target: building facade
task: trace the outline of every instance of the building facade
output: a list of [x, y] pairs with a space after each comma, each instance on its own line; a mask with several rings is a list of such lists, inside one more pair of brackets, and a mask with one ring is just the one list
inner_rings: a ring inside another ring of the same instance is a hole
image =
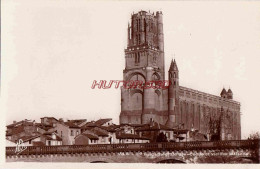
[[[169, 86], [166, 88], [121, 88], [121, 103], [120, 124], [147, 124], [152, 119], [157, 122], [172, 128], [193, 129], [198, 130], [199, 132], [208, 136], [218, 135], [222, 140], [233, 139], [241, 139], [240, 114], [240, 103], [233, 100], [233, 95], [232, 91], [223, 89], [220, 96], [213, 95], [196, 90], [184, 87], [179, 85], [179, 70], [175, 60], [171, 62], [168, 74]], [[128, 24], [128, 43], [125, 52], [125, 68], [123, 71], [123, 81], [142, 81], [144, 85], [148, 81], [165, 81], [164, 52], [163, 16], [162, 12], [151, 13], [144, 11], [140, 11], [131, 15], [131, 24]]]

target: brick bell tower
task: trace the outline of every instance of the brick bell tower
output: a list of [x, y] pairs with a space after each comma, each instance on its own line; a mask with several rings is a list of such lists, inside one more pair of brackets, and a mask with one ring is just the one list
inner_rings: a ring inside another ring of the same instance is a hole
[[168, 97], [168, 105], [169, 117], [166, 124], [168, 127], [172, 127], [177, 126], [179, 117], [179, 72], [175, 58], [174, 61], [172, 59], [171, 64], [168, 73], [169, 80]]
[[[128, 24], [128, 32], [127, 47], [125, 50], [125, 68], [123, 71], [123, 81], [132, 81], [136, 80], [144, 82], [143, 83], [154, 80], [165, 80], [164, 69], [164, 44], [163, 25], [162, 12], [156, 12], [156, 14], [144, 11], [140, 11], [137, 13], [133, 13], [131, 16], [131, 24]], [[128, 123], [133, 124], [143, 124], [148, 123], [152, 119], [158, 122], [165, 124], [167, 119], [168, 111], [164, 110], [163, 97], [163, 93], [162, 89], [126, 89], [122, 87], [121, 90], [121, 103], [120, 124]]]

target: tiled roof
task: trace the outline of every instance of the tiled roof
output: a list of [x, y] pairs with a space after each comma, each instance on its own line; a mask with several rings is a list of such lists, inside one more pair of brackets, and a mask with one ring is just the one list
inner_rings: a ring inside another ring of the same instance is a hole
[[189, 130], [187, 129], [173, 129], [174, 133], [182, 134], [186, 134]]
[[13, 128], [11, 132], [7, 133], [6, 134], [10, 136], [11, 135], [15, 135], [20, 133], [24, 131], [24, 127], [22, 124], [21, 126], [15, 127]]
[[36, 135], [34, 136], [23, 136], [19, 138], [18, 137], [18, 141], [20, 139], [24, 140], [22, 141], [24, 142], [35, 139], [36, 138], [40, 137], [40, 135]]
[[86, 123], [86, 125], [84, 126], [89, 127], [96, 127], [97, 126], [94, 121], [93, 121]]
[[144, 124], [129, 124], [123, 123], [119, 125], [120, 127], [122, 126], [126, 126], [137, 127], [141, 127], [146, 125]]
[[147, 124], [144, 126], [137, 128], [136, 131], [147, 131], [162, 130], [174, 130], [166, 126], [156, 122], [152, 122], [151, 124]]
[[64, 124], [68, 126], [70, 127], [68, 128], [80, 128], [80, 127], [71, 122], [65, 122]]
[[62, 138], [57, 135], [56, 134], [56, 139], [54, 139], [50, 136], [47, 135], [45, 136], [47, 140], [53, 140], [62, 141]]
[[100, 129], [96, 128], [94, 128], [89, 131], [91, 131], [95, 134], [99, 136], [103, 136], [107, 137], [108, 136], [108, 132], [105, 130]]
[[87, 119], [76, 119], [74, 120], [68, 120], [68, 122], [71, 122], [77, 125], [81, 124], [82, 123], [87, 121]]
[[58, 121], [56, 118], [52, 117], [43, 117], [39, 119], [47, 118], [48, 119], [53, 119], [57, 121]]
[[57, 130], [53, 131], [48, 131], [42, 134], [44, 135], [48, 135], [57, 134]]
[[18, 125], [28, 125], [26, 126], [30, 125], [34, 125], [32, 124], [34, 123], [29, 120], [26, 119], [21, 121], [5, 126], [8, 128], [14, 127]]
[[22, 124], [23, 122], [24, 121], [20, 121], [15, 123], [7, 125], [6, 127], [13, 127], [19, 124]]
[[33, 146], [45, 146], [45, 144], [43, 142], [39, 141], [35, 141], [31, 144], [33, 144]]
[[47, 131], [52, 128], [54, 127], [51, 125], [40, 124], [36, 124], [37, 127], [42, 129], [46, 131]]
[[111, 118], [106, 118], [108, 119], [100, 119], [95, 122], [96, 125], [99, 126], [103, 125], [103, 124], [112, 120]]
[[109, 126], [99, 126], [99, 128], [103, 129], [109, 132], [115, 132], [118, 127], [119, 129], [119, 125], [111, 125]]
[[147, 137], [139, 136], [140, 135], [134, 134], [129, 134], [121, 132], [117, 132], [116, 134], [116, 138], [119, 139], [132, 139], [147, 140], [151, 140]]
[[89, 138], [89, 139], [93, 139], [98, 140], [98, 137], [94, 135], [84, 133], [81, 135], [83, 135]]

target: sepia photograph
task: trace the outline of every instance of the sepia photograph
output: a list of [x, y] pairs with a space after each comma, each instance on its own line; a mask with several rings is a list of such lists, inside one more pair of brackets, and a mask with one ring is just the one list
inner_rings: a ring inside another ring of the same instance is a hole
[[2, 0], [1, 6], [1, 136], [2, 156], [0, 168], [34, 168], [71, 167], [82, 168], [86, 166], [100, 168], [106, 167], [103, 163], [114, 163], [111, 167], [126, 168], [156, 168], [160, 167], [171, 168], [196, 167], [192, 164], [203, 164], [200, 169], [212, 163], [215, 168], [220, 164], [233, 164], [228, 167], [241, 168], [259, 167], [260, 159], [260, 101], [260, 1], [130, 1], [44, 0]]

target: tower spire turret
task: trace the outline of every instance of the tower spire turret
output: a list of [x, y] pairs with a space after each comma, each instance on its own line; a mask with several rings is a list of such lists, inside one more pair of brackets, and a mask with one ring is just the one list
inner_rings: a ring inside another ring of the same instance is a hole
[[172, 127], [177, 126], [178, 122], [178, 118], [179, 100], [179, 73], [177, 65], [175, 59], [174, 60], [172, 59], [170, 67], [168, 72], [169, 76], [169, 80], [168, 97], [168, 109], [169, 113], [168, 117], [167, 126]]
[[173, 60], [172, 58], [171, 64], [169, 70], [170, 71], [178, 71], [178, 69], [175, 59]]

